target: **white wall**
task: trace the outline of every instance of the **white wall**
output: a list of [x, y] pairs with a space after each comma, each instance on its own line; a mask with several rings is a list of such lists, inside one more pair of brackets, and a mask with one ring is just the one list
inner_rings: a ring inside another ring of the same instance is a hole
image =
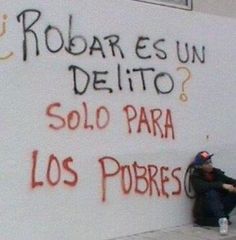
[[211, 14], [228, 17], [235, 18], [236, 18], [236, 1], [234, 0], [193, 0], [193, 10], [196, 11]]
[[[224, 168], [231, 176], [236, 170], [233, 161], [235, 157], [234, 147], [236, 142], [234, 119], [236, 115], [235, 104], [235, 47], [236, 41], [233, 34], [236, 24], [233, 20], [132, 1], [98, 0], [95, 5], [93, 0], [70, 1], [54, 0], [46, 3], [27, 0], [20, 3], [10, 0], [1, 4], [1, 14], [6, 14], [8, 19], [1, 18], [1, 49], [0, 128], [1, 136], [0, 187], [1, 191], [0, 206], [0, 239], [22, 240], [87, 239], [96, 240], [109, 238], [189, 223], [191, 219], [191, 202], [185, 197], [183, 178], [186, 167], [199, 150], [206, 149], [215, 153], [215, 165]], [[87, 44], [94, 47], [76, 56], [68, 53], [64, 47], [68, 47], [69, 14], [73, 15], [71, 37], [78, 36], [74, 41], [73, 52], [80, 52]], [[73, 72], [67, 69], [72, 64], [84, 69], [77, 72], [77, 89], [82, 92], [87, 80], [86, 70], [90, 77], [88, 88], [84, 94], [76, 95], [73, 89]], [[184, 44], [188, 45], [190, 57], [186, 63], [182, 63], [178, 57], [177, 42], [181, 43], [179, 53], [184, 60], [186, 54]], [[104, 38], [110, 35], [119, 36], [119, 42], [112, 49]], [[185, 103], [179, 99], [183, 87], [188, 99]], [[141, 77], [139, 68], [150, 69], [144, 73], [145, 89]], [[125, 110], [126, 105], [133, 105], [129, 108], [130, 132]], [[77, 129], [72, 130], [62, 124], [69, 119], [72, 128], [79, 124]], [[45, 31], [49, 33], [47, 40], [49, 49], [59, 51], [55, 53], [50, 52], [45, 43]], [[24, 35], [26, 39], [26, 55], [23, 61], [23, 46]], [[93, 87], [94, 71], [100, 71]], [[36, 14], [32, 9], [40, 11], [41, 17], [36, 21]], [[39, 53], [36, 57], [36, 47], [35, 35], [38, 40]], [[192, 57], [193, 49], [197, 51], [200, 59]], [[107, 90], [96, 90], [94, 88], [112, 88], [112, 94]], [[75, 121], [79, 111], [80, 123]], [[143, 40], [137, 45], [137, 40], [142, 36]], [[157, 88], [165, 93], [157, 93]], [[151, 112], [156, 120], [151, 120]], [[23, 13], [27, 8], [32, 10], [27, 12]], [[129, 88], [132, 82], [133, 91]], [[88, 128], [92, 123], [93, 129]]]

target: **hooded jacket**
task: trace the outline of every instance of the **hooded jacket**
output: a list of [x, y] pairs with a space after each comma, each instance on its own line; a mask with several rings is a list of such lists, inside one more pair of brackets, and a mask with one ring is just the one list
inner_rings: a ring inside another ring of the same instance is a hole
[[208, 181], [206, 178], [204, 173], [202, 169], [195, 168], [193, 172], [190, 177], [191, 184], [197, 196], [201, 195], [208, 191], [213, 189], [218, 190], [224, 190], [223, 188], [223, 184], [229, 184], [236, 185], [236, 180], [225, 175], [223, 171], [217, 168], [213, 168], [213, 172], [212, 173], [214, 176], [214, 180], [212, 181]]

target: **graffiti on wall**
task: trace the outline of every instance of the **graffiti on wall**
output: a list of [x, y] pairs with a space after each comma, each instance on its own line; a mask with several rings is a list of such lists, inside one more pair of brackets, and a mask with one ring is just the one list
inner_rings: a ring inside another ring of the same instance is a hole
[[[15, 16], [17, 26], [20, 30], [21, 35], [16, 41], [20, 41], [21, 45], [20, 56], [16, 56], [24, 63], [50, 55], [61, 53], [65, 56], [70, 56], [71, 63], [66, 66], [64, 70], [69, 78], [68, 87], [65, 91], [74, 96], [80, 101], [77, 108], [69, 108], [64, 102], [56, 100], [48, 103], [44, 110], [47, 122], [46, 129], [55, 134], [61, 131], [78, 132], [82, 131], [88, 134], [95, 132], [110, 131], [110, 127], [113, 117], [114, 111], [118, 111], [122, 118], [124, 128], [121, 132], [131, 137], [144, 135], [154, 139], [174, 141], [178, 135], [175, 125], [175, 111], [170, 107], [136, 105], [128, 102], [116, 110], [99, 103], [94, 107], [84, 98], [91, 93], [95, 95], [117, 97], [117, 93], [125, 95], [129, 93], [138, 92], [141, 96], [145, 96], [152, 92], [154, 97], [159, 98], [166, 96], [172, 98], [178, 96], [175, 100], [185, 104], [192, 97], [188, 95], [188, 89], [191, 85], [192, 78], [191, 65], [203, 66], [206, 62], [206, 45], [175, 39], [170, 39], [164, 36], [155, 39], [150, 35], [141, 33], [131, 42], [132, 49], [128, 49], [122, 44], [125, 40], [125, 36], [112, 32], [108, 35], [102, 36], [96, 33], [89, 36], [80, 32], [71, 13], [67, 17], [68, 25], [67, 29], [48, 23], [44, 26], [43, 16], [50, 21], [50, 17], [43, 15], [39, 9], [26, 9]], [[118, 158], [105, 154], [97, 159], [97, 168], [100, 173], [101, 191], [101, 202], [107, 201], [110, 190], [109, 186], [110, 180], [115, 180], [124, 196], [133, 194], [141, 196], [172, 198], [182, 193], [181, 167], [177, 165], [172, 166], [136, 161], [127, 164]], [[45, 158], [40, 149], [32, 149], [31, 156], [31, 171], [29, 175], [31, 189], [35, 191], [46, 186], [52, 187], [63, 186], [75, 188], [83, 181], [83, 177], [76, 165], [77, 158], [73, 154], [60, 158], [55, 152]], [[96, 59], [104, 65], [90, 67], [82, 62], [77, 62], [77, 58]], [[175, 58], [176, 65], [174, 69], [161, 69], [161, 64], [157, 65], [152, 62], [164, 63]], [[0, 37], [6, 34], [7, 14], [2, 16], [2, 29]], [[136, 59], [140, 64], [127, 65], [127, 59]], [[44, 163], [44, 176], [38, 176], [42, 169], [38, 167], [40, 162]], [[14, 52], [9, 52], [1, 58], [7, 59], [12, 56]], [[117, 59], [116, 63], [108, 63], [112, 59]], [[112, 171], [106, 166], [113, 165]], [[176, 81], [181, 78], [181, 82]]]
[[[190, 43], [177, 40], [173, 42], [173, 50], [167, 49], [166, 44], [170, 39], [163, 38], [153, 39], [149, 36], [138, 36], [133, 45], [133, 49], [124, 49], [120, 42], [123, 37], [116, 34], [112, 34], [105, 36], [99, 36], [95, 35], [91, 37], [87, 37], [81, 34], [71, 34], [75, 31], [73, 23], [73, 15], [68, 15], [68, 28], [65, 33], [58, 26], [48, 25], [44, 26], [40, 25], [45, 30], [42, 32], [37, 32], [36, 27], [40, 22], [42, 13], [38, 10], [23, 10], [17, 17], [17, 21], [21, 24], [22, 34], [22, 53], [23, 61], [27, 61], [34, 56], [40, 57], [42, 54], [42, 49], [46, 50], [49, 54], [55, 54], [62, 51], [69, 56], [83, 57], [83, 56], [96, 58], [100, 61], [107, 60], [114, 58], [118, 59], [122, 62], [115, 64], [112, 74], [106, 69], [95, 69], [92, 71], [87, 70], [85, 66], [77, 65], [73, 63], [68, 66], [68, 71], [71, 72], [71, 84], [75, 95], [86, 95], [88, 88], [92, 88], [94, 92], [103, 92], [110, 94], [126, 90], [132, 92], [139, 90], [144, 92], [148, 90], [147, 79], [148, 75], [148, 81], [152, 80], [152, 85], [149, 87], [156, 90], [157, 95], [166, 94], [171, 94], [175, 87], [174, 75], [176, 75], [176, 72], [186, 71], [188, 81], [191, 77], [191, 71], [186, 67], [177, 66], [176, 71], [172, 73], [164, 71], [160, 71], [154, 66], [147, 67], [123, 66], [122, 59], [126, 59], [128, 54], [140, 60], [147, 61], [151, 59], [156, 59], [160, 61], [166, 61], [174, 57], [181, 64], [204, 64], [206, 60], [205, 45], [198, 46]], [[28, 48], [29, 42], [33, 42], [34, 47]], [[45, 40], [39, 43], [39, 37]], [[109, 80], [112, 76], [113, 81], [109, 84]], [[165, 87], [161, 82], [165, 81]]]
[[[5, 38], [5, 34], [7, 33], [7, 26], [8, 16], [7, 14], [3, 14], [1, 17], [0, 15], [1, 19], [1, 26], [0, 35], [0, 39]], [[13, 56], [13, 52], [11, 51], [7, 51], [6, 53], [4, 49], [4, 52], [0, 54], [0, 60], [6, 60]]]
[[[101, 166], [102, 174], [102, 201], [105, 202], [107, 197], [107, 193], [109, 190], [108, 186], [109, 180], [114, 178], [119, 179], [120, 183], [120, 187], [123, 194], [127, 195], [132, 194], [153, 196], [160, 197], [170, 198], [171, 196], [180, 195], [182, 190], [180, 177], [179, 173], [181, 170], [181, 166], [173, 169], [167, 166], [158, 166], [155, 164], [142, 165], [137, 163], [136, 161], [129, 165], [122, 165], [118, 160], [110, 156], [106, 156], [98, 160]], [[167, 185], [171, 185], [170, 184], [174, 186], [174, 188], [171, 192], [167, 190]], [[108, 170], [107, 167], [108, 164], [112, 164], [114, 170]]]

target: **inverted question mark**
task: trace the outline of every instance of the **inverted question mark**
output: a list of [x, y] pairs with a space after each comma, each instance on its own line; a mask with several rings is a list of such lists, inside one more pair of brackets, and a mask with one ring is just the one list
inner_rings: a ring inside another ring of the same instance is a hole
[[[8, 16], [5, 14], [2, 16], [2, 24], [0, 32], [0, 38], [4, 36], [6, 33], [7, 29], [6, 24]], [[5, 60], [9, 58], [13, 55], [13, 52], [10, 52], [6, 54], [0, 54], [0, 60]]]
[[188, 99], [188, 97], [186, 93], [185, 92], [185, 85], [187, 81], [188, 83], [189, 79], [190, 81], [192, 77], [191, 72], [187, 67], [177, 67], [176, 71], [177, 69], [177, 71], [184, 70], [187, 74], [186, 78], [185, 79], [182, 83], [182, 91], [179, 97], [180, 100], [184, 102], [186, 102]]

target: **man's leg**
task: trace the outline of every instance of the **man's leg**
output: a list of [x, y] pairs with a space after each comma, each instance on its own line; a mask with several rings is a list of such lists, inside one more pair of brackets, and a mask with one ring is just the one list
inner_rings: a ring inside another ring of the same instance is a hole
[[203, 208], [205, 220], [205, 225], [214, 226], [218, 226], [218, 219], [221, 218], [226, 217], [225, 211], [224, 210], [224, 206], [222, 200], [221, 195], [218, 191], [214, 190], [211, 190], [206, 193], [205, 192], [204, 201], [204, 208]]
[[224, 211], [227, 216], [229, 215], [231, 211], [235, 208], [236, 204], [236, 193], [226, 193], [226, 194], [222, 196], [222, 202], [224, 207]]

